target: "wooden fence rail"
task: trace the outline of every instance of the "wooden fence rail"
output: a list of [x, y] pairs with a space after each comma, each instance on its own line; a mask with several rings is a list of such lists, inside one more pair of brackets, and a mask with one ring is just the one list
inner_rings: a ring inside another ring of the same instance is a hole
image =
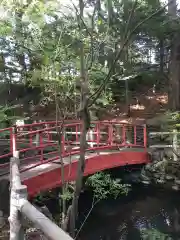
[[10, 172], [10, 214], [9, 218], [10, 228], [10, 240], [21, 240], [25, 239], [25, 233], [22, 226], [23, 216], [24, 216], [30, 220], [34, 225], [36, 227], [41, 230], [48, 239], [53, 240], [72, 240], [72, 238], [59, 227], [43, 214], [32, 205], [27, 199], [27, 188], [26, 186], [21, 184], [19, 168], [19, 159], [18, 152], [16, 152], [16, 157], [15, 155], [12, 159], [11, 157]]

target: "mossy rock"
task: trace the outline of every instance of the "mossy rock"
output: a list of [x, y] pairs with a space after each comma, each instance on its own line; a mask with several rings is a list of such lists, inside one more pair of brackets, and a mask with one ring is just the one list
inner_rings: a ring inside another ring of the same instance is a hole
[[160, 184], [164, 184], [165, 182], [165, 180], [163, 179], [157, 179], [156, 182]]
[[152, 184], [151, 183], [151, 181], [147, 180], [142, 180], [141, 182], [146, 185]]
[[158, 179], [159, 179], [163, 176], [159, 173], [155, 173], [153, 176]]
[[165, 178], [166, 180], [170, 180], [169, 181], [174, 179], [175, 178], [171, 175], [166, 175]]
[[175, 184], [176, 185], [172, 185], [172, 189], [178, 191], [179, 190], [179, 186]]
[[151, 170], [152, 166], [152, 164], [150, 163], [145, 166], [145, 170]]
[[180, 185], [180, 179], [175, 179], [174, 182], [175, 184]]

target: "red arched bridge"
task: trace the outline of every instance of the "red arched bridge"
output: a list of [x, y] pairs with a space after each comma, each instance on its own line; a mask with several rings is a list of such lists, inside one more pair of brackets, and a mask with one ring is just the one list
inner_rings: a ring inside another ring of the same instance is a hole
[[[0, 180], [2, 179], [9, 178], [9, 159], [13, 154], [14, 151], [19, 151], [20, 157], [20, 165], [21, 179], [24, 184], [27, 185], [29, 195], [32, 196], [43, 190], [50, 189], [61, 185], [61, 170], [60, 153], [63, 160], [64, 166], [65, 181], [72, 181], [76, 179], [78, 158], [80, 151], [80, 137], [82, 130], [82, 125], [80, 121], [76, 122], [58, 122], [44, 122], [13, 127], [0, 130], [0, 149], [1, 153], [0, 160]], [[147, 151], [147, 138], [146, 125], [135, 125], [123, 124], [117, 121], [97, 121], [91, 123], [91, 127], [86, 136], [87, 140], [86, 165], [84, 175], [86, 176], [102, 170], [113, 168], [126, 165], [149, 163], [149, 155]]]

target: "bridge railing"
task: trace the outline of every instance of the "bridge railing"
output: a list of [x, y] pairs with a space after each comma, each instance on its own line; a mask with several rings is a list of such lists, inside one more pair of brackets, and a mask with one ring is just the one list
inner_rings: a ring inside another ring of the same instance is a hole
[[[52, 122], [29, 124], [9, 129], [10, 135], [10, 151], [7, 156], [12, 156], [13, 148], [15, 148], [15, 151], [19, 151], [21, 162], [21, 166], [26, 165], [24, 168], [19, 171], [26, 171], [39, 165], [54, 161], [59, 159], [59, 135], [57, 128], [62, 132], [61, 143], [61, 156], [66, 157], [72, 155], [78, 154], [80, 150], [80, 137], [82, 130], [82, 125], [80, 121], [79, 122], [75, 121], [76, 122], [65, 122], [63, 125], [62, 122]], [[146, 148], [147, 143], [146, 134], [146, 125], [134, 125], [118, 122], [120, 121], [96, 121], [91, 123], [91, 126], [87, 134], [87, 151], [91, 151], [117, 149], [127, 147], [133, 147]], [[0, 168], [8, 167], [10, 163], [0, 164]]]
[[[137, 128], [141, 128], [141, 130], [146, 130], [144, 125], [139, 125], [124, 124], [117, 121], [96, 121], [91, 123], [91, 127], [88, 133], [88, 135], [92, 134], [93, 135], [92, 139], [88, 138], [88, 142], [94, 141], [97, 144], [101, 144], [104, 139], [106, 142], [106, 144], [111, 143], [118, 140], [118, 143], [126, 142], [127, 138], [127, 133], [131, 131], [134, 132], [134, 138], [132, 144], [136, 144], [137, 138], [138, 138], [137, 134]], [[30, 125], [25, 125], [17, 128], [19, 137], [25, 137], [20, 139], [28, 141], [30, 145], [35, 141], [35, 137], [39, 136], [39, 141], [51, 142], [51, 139], [53, 143], [58, 138], [56, 129], [57, 127], [55, 122], [46, 123], [38, 124], [37, 123]], [[80, 121], [79, 122], [67, 123], [67, 122], [63, 125], [63, 129], [65, 134], [65, 141], [69, 143], [73, 143], [73, 142], [78, 144], [81, 132], [82, 125]], [[58, 123], [58, 127], [61, 128], [61, 123], [62, 122]], [[141, 144], [142, 146], [142, 141], [145, 139], [142, 139]]]
[[59, 227], [43, 214], [34, 207], [27, 199], [27, 188], [26, 186], [21, 184], [19, 169], [19, 160], [18, 155], [15, 157], [11, 158], [10, 171], [10, 214], [9, 218], [10, 228], [10, 240], [24, 239], [25, 231], [24, 233], [23, 226], [23, 216], [24, 216], [32, 222], [36, 228], [37, 228], [43, 232], [45, 236], [52, 240], [72, 240], [72, 238]]

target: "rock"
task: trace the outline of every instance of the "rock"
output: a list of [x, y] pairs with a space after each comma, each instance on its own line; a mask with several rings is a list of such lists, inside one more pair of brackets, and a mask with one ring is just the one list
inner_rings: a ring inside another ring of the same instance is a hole
[[174, 185], [173, 184], [172, 189], [178, 191], [179, 190], [179, 186], [178, 185]]
[[176, 179], [174, 180], [175, 184], [180, 185], [180, 179]]
[[152, 164], [148, 164], [145, 166], [145, 170], [151, 170], [152, 166]]
[[155, 173], [153, 176], [158, 179], [162, 178], [161, 177], [161, 173]]
[[173, 180], [175, 178], [171, 175], [166, 175], [165, 178], [167, 180]]
[[148, 185], [152, 182], [147, 180], [142, 180], [142, 183]]
[[157, 179], [156, 182], [160, 184], [164, 184], [165, 182], [165, 180], [163, 179]]
[[32, 240], [30, 239], [35, 240], [48, 240], [47, 237], [45, 237], [43, 233], [40, 231], [34, 228], [30, 228], [26, 230], [26, 239], [28, 240]]
[[151, 170], [152, 174], [153, 173], [157, 172], [156, 168], [152, 167]]
[[147, 175], [141, 174], [141, 177], [140, 178], [144, 181], [150, 181], [150, 179]]

